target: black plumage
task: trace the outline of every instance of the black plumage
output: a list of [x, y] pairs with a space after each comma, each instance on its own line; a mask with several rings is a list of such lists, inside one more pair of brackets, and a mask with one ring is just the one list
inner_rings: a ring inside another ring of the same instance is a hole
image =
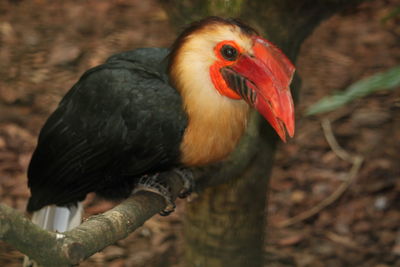
[[30, 213], [50, 204], [67, 205], [84, 199], [87, 193], [94, 192], [107, 198], [125, 198], [130, 194], [139, 177], [143, 175], [161, 171], [179, 164], [180, 145], [187, 122], [187, 116], [183, 109], [180, 95], [169, 83], [166, 71], [168, 50], [159, 48], [145, 48], [114, 55], [103, 64], [87, 71], [65, 96], [43, 127], [28, 170], [28, 184], [32, 193], [27, 209]]

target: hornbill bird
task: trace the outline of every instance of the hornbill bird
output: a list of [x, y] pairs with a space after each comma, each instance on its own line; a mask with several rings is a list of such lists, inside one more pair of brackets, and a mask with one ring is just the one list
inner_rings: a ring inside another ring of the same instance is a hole
[[[294, 67], [287, 57], [273, 44], [259, 36], [255, 30], [235, 19], [225, 19], [217, 17], [210, 17], [192, 24], [182, 32], [170, 49], [156, 48], [143, 48], [114, 55], [103, 64], [87, 71], [64, 97], [55, 111], [51, 114], [41, 131], [28, 170], [28, 184], [32, 193], [27, 208], [27, 212], [33, 212], [33, 221], [45, 229], [63, 232], [81, 223], [81, 202], [89, 192], [94, 192], [107, 199], [122, 199], [128, 197], [136, 188], [157, 192], [165, 197], [169, 205], [172, 201], [167, 186], [157, 183], [158, 174], [177, 169], [182, 177], [188, 179], [187, 169], [220, 161], [229, 155], [236, 146], [246, 127], [250, 107], [254, 107], [269, 123], [283, 141], [294, 134], [294, 110], [289, 86], [294, 72]], [[172, 210], [171, 205], [165, 214]]]

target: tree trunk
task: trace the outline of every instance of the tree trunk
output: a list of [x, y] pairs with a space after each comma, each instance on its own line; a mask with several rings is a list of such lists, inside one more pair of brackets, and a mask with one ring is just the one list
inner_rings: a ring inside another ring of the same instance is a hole
[[263, 257], [265, 218], [265, 208], [267, 183], [272, 165], [274, 148], [263, 142], [259, 142], [262, 149], [256, 154], [252, 163], [242, 174], [238, 174], [240, 178], [224, 184], [209, 188], [202, 192], [196, 201], [187, 205], [186, 217], [184, 227], [184, 233], [186, 241], [185, 254], [185, 266], [263, 266]]
[[[253, 267], [264, 266], [264, 234], [266, 215], [266, 199], [268, 184], [268, 180], [272, 167], [277, 138], [265, 120], [255, 120], [253, 126], [259, 133], [256, 138], [256, 144], [254, 153], [243, 153], [243, 145], [238, 148], [242, 153], [236, 152], [234, 160], [227, 160], [231, 164], [237, 164], [242, 161], [246, 161], [246, 165], [224, 179], [231, 182], [205, 189], [196, 200], [188, 205], [184, 229], [184, 233], [186, 241], [184, 266], [190, 267], [194, 266], [198, 267], [249, 266]], [[179, 29], [194, 20], [200, 19], [206, 16], [214, 15], [226, 17], [238, 17], [248, 24], [256, 28], [261, 34], [276, 44], [295, 62], [302, 42], [307, 38], [319, 23], [333, 14], [349, 6], [358, 4], [363, 0], [250, 0], [161, 0], [173, 24]], [[296, 98], [296, 90], [299, 86], [299, 80], [296, 76], [292, 86]], [[225, 163], [220, 168], [233, 168]], [[209, 179], [213, 179], [214, 174], [209, 171]], [[254, 157], [249, 159], [249, 154]]]

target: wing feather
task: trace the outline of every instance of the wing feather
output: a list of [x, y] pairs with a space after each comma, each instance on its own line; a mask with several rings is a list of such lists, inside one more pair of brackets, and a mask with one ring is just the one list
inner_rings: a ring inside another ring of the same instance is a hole
[[180, 97], [174, 88], [170, 87], [162, 74], [146, 65], [132, 61], [125, 61], [119, 58], [88, 71], [66, 95], [55, 112], [50, 116], [41, 131], [36, 149], [32, 157], [28, 172], [28, 182], [32, 195], [28, 205], [28, 211], [33, 211], [50, 204], [65, 205], [83, 199], [88, 192], [97, 192], [111, 198], [126, 197], [138, 177], [146, 173], [162, 170], [178, 163], [179, 147], [186, 124], [186, 115], [183, 111]]

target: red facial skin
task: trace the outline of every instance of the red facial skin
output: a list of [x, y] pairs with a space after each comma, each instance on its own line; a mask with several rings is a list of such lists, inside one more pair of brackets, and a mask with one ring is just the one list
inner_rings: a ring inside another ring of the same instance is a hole
[[[253, 39], [253, 55], [247, 54], [233, 41], [224, 41], [218, 44], [214, 50], [218, 59], [210, 68], [210, 75], [214, 85], [221, 95], [234, 99], [242, 99], [240, 95], [230, 88], [222, 76], [220, 69], [228, 66], [238, 74], [246, 78], [248, 87], [255, 91], [257, 96], [254, 103], [249, 103], [257, 109], [272, 126], [283, 141], [286, 142], [286, 130], [291, 138], [294, 134], [294, 108], [289, 86], [291, 82], [295, 69], [290, 61], [278, 48], [268, 41], [256, 35]], [[224, 44], [228, 44], [238, 49], [239, 55], [235, 61], [225, 60], [221, 54], [220, 49]]]
[[230, 66], [236, 63], [238, 61], [231, 61], [224, 59], [220, 52], [222, 46], [226, 45], [230, 45], [234, 47], [241, 55], [243, 49], [237, 45], [234, 41], [223, 41], [218, 44], [214, 49], [214, 53], [215, 53], [218, 59], [210, 68], [210, 73], [211, 79], [215, 87], [219, 92], [220, 94], [228, 97], [234, 99], [242, 99], [242, 97], [228, 86], [221, 74], [220, 69], [224, 67]]

